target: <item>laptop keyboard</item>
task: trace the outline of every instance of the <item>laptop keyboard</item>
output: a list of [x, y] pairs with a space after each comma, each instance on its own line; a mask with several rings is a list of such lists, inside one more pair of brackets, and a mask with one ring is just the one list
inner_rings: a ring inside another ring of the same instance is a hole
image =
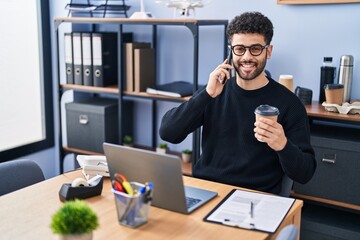
[[200, 199], [188, 197], [186, 197], [187, 208], [189, 209], [190, 208], [202, 200]]

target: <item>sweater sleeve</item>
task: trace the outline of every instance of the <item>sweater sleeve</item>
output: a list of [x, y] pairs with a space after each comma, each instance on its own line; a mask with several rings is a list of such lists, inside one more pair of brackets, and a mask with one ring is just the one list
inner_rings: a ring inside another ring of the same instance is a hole
[[183, 103], [179, 106], [170, 110], [163, 116], [160, 127], [159, 132], [161, 138], [165, 141], [173, 143], [180, 143], [186, 138], [188, 134], [192, 132], [198, 128], [203, 124], [203, 117], [206, 105], [213, 100], [204, 88], [198, 91], [190, 100]]
[[310, 134], [303, 134], [308, 133], [309, 129], [307, 124], [305, 124], [305, 128], [299, 129], [289, 137], [286, 145], [283, 150], [277, 152], [279, 157], [280, 162], [284, 171], [291, 179], [295, 181], [303, 184], [308, 182], [312, 177], [316, 169], [316, 162], [315, 158], [314, 151], [310, 144], [310, 139], [306, 136], [310, 136]]

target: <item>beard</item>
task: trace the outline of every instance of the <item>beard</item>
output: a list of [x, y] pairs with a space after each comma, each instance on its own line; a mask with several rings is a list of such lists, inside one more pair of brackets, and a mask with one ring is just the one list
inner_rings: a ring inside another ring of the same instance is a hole
[[[252, 80], [256, 78], [264, 71], [266, 64], [266, 56], [265, 59], [257, 62], [253, 61], [241, 61], [236, 63], [236, 65], [234, 62], [235, 70], [240, 78], [244, 80]], [[241, 68], [244, 68], [245, 65], [254, 67], [255, 69], [250, 72], [241, 71]]]

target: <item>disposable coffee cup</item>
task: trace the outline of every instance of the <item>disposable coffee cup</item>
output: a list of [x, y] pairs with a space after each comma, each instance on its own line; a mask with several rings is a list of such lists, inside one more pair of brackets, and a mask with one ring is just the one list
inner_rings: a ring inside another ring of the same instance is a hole
[[344, 86], [341, 84], [325, 84], [324, 87], [325, 93], [326, 103], [331, 104], [337, 104], [341, 106], [343, 102]]
[[[256, 120], [257, 122], [260, 117], [264, 118], [268, 118], [271, 119], [275, 121], [277, 121], [278, 117], [279, 113], [280, 115], [279, 109], [273, 106], [267, 105], [261, 105], [257, 107], [254, 112], [255, 114]], [[258, 141], [262, 142], [262, 141], [258, 139]]]
[[293, 92], [293, 75], [280, 75], [279, 78], [279, 83], [283, 85], [291, 91]]

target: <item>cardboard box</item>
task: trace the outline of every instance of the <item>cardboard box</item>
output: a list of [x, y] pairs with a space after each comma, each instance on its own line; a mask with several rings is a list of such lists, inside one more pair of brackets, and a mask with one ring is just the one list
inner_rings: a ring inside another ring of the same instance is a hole
[[118, 99], [94, 98], [83, 100], [83, 101], [67, 103], [65, 106], [66, 108], [67, 136], [68, 147], [91, 151], [99, 153], [103, 153], [103, 142], [118, 143], [118, 128], [119, 124], [118, 117]]

